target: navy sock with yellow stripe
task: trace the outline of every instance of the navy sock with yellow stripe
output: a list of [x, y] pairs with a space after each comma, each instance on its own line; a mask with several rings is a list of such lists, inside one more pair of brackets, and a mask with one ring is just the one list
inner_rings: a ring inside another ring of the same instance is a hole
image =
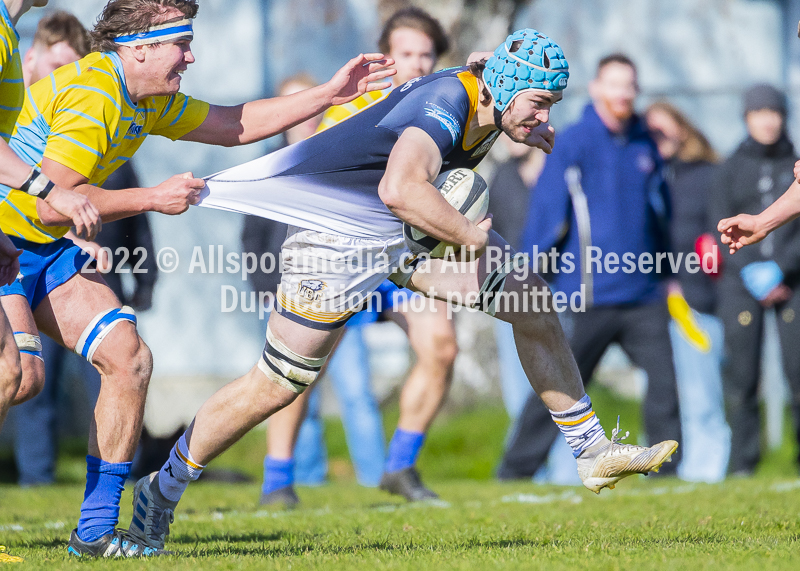
[[584, 395], [577, 403], [565, 411], [560, 412], [550, 411], [553, 420], [559, 428], [573, 451], [573, 455], [577, 458], [583, 451], [600, 441], [605, 435], [597, 417], [592, 408], [591, 400], [588, 395]]
[[205, 467], [194, 460], [189, 451], [185, 433], [184, 433], [170, 452], [170, 457], [159, 472], [159, 488], [163, 496], [168, 500], [174, 502], [178, 502], [190, 481], [197, 480]]

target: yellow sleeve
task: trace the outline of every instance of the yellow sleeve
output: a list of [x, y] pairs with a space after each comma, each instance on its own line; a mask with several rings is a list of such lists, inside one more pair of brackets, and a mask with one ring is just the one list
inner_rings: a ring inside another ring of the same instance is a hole
[[181, 93], [169, 97], [165, 107], [151, 132], [152, 134], [159, 135], [175, 140], [179, 139], [197, 128], [205, 121], [210, 107], [208, 103], [194, 99]]
[[11, 61], [12, 53], [11, 47], [8, 42], [4, 34], [0, 34], [0, 78], [2, 78], [7, 65]]
[[97, 166], [111, 147], [111, 142], [120, 119], [121, 111], [118, 103], [107, 93], [99, 88], [76, 85], [68, 88], [59, 95], [54, 102], [53, 118], [50, 124], [50, 131], [43, 156], [74, 170], [87, 178], [91, 178]]
[[12, 37], [13, 31], [5, 25], [4, 21], [0, 17], [0, 78], [2, 78], [7, 65], [11, 62], [14, 50]]

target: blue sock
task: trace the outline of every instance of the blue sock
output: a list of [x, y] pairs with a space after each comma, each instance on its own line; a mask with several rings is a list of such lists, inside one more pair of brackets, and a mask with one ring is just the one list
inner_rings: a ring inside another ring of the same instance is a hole
[[87, 483], [78, 526], [78, 537], [83, 541], [90, 542], [96, 540], [105, 535], [113, 532], [118, 522], [120, 498], [126, 481], [130, 474], [132, 462], [116, 463], [110, 463], [87, 454]]
[[293, 459], [285, 460], [277, 459], [266, 455], [264, 462], [264, 481], [262, 487], [262, 493], [267, 494], [279, 489], [293, 485], [294, 481], [294, 463]]
[[397, 428], [389, 445], [386, 464], [385, 471], [390, 473], [395, 472], [414, 466], [425, 439], [425, 433], [410, 432]]

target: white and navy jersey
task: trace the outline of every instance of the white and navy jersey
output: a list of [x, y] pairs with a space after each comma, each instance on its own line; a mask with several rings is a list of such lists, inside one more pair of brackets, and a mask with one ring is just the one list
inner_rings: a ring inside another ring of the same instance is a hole
[[407, 127], [416, 127], [426, 132], [437, 143], [442, 159], [442, 171], [460, 167], [474, 168], [486, 154], [499, 133], [495, 130], [466, 146], [468, 127], [476, 111], [480, 97], [478, 80], [465, 68], [454, 68], [412, 80], [397, 88], [389, 95], [340, 123], [305, 140], [255, 160], [208, 177], [201, 205], [265, 217], [310, 230], [357, 237], [376, 238], [396, 236], [402, 232], [402, 222], [390, 212], [378, 196], [378, 187], [394, 144]]

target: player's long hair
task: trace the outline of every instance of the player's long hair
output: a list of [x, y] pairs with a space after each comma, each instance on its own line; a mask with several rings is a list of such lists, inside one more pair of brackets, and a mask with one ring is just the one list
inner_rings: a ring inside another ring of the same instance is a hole
[[111, 52], [117, 52], [120, 46], [113, 41], [119, 36], [144, 32], [155, 23], [160, 21], [160, 16], [164, 14], [168, 9], [173, 8], [181, 11], [185, 17], [194, 18], [199, 10], [198, 0], [110, 0], [103, 10], [91, 34], [92, 51]]
[[684, 138], [676, 155], [680, 161], [689, 163], [694, 162], [707, 162], [716, 163], [720, 159], [706, 137], [684, 114], [671, 104], [665, 101], [659, 101], [649, 106], [646, 112], [659, 111], [668, 115], [677, 125], [684, 134]]

